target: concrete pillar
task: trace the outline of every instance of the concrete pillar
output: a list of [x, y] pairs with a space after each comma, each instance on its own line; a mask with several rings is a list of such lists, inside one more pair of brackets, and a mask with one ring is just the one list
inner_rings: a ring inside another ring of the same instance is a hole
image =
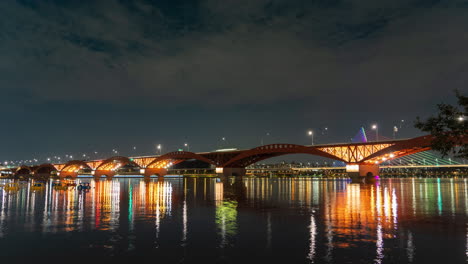
[[114, 171], [104, 170], [98, 170], [94, 171], [94, 175], [93, 173], [95, 179], [99, 179], [103, 177], [104, 175], [107, 179], [111, 179], [115, 176], [115, 172]]
[[158, 176], [158, 178], [163, 177], [166, 175], [167, 175], [167, 169], [161, 168], [147, 168], [145, 169], [141, 169], [140, 172], [145, 178], [149, 178], [152, 176]]
[[370, 183], [375, 182], [376, 176], [380, 175], [379, 174], [379, 165], [377, 164], [348, 164], [346, 167], [347, 173], [350, 178], [351, 178], [353, 183]]
[[218, 167], [217, 169], [216, 167], [216, 172], [219, 177], [224, 176], [222, 177], [236, 176], [241, 177], [246, 175], [246, 169], [244, 168], [232, 168], [228, 167], [222, 168], [223, 167]]
[[60, 178], [61, 179], [68, 178], [66, 177], [70, 178], [75, 179], [78, 177], [78, 172], [58, 172], [57, 174]]
[[49, 173], [35, 173], [33, 177], [35, 179], [39, 179], [37, 180], [41, 179], [42, 180], [47, 179], [51, 177], [51, 174]]
[[30, 174], [14, 174], [14, 178], [17, 179], [25, 179], [33, 176]]

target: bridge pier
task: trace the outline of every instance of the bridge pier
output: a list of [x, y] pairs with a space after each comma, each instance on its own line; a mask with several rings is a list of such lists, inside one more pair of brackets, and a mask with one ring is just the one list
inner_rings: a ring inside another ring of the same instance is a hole
[[26, 179], [32, 177], [32, 174], [14, 174], [13, 178], [14, 177], [16, 179]]
[[47, 173], [34, 173], [33, 178], [37, 180], [44, 180], [49, 179], [52, 175], [53, 174]]
[[158, 176], [158, 178], [163, 177], [166, 175], [167, 175], [167, 169], [161, 168], [148, 168], [144, 169], [141, 169], [140, 172], [144, 177], [145, 178], [149, 178], [152, 176]]
[[377, 164], [348, 164], [346, 167], [347, 174], [351, 179], [353, 184], [354, 183], [370, 183], [375, 182], [376, 176], [380, 175], [379, 174], [379, 165]]
[[78, 172], [67, 172], [61, 171], [63, 172], [58, 172], [57, 175], [58, 175], [60, 179], [69, 178], [76, 179], [78, 176]]
[[93, 171], [93, 174], [95, 179], [99, 179], [103, 177], [106, 177], [107, 179], [111, 179], [115, 176], [115, 172], [114, 171], [102, 170], [95, 170], [97, 171]]
[[246, 175], [246, 169], [244, 168], [240, 168], [222, 167], [217, 167], [216, 170], [216, 174], [220, 177], [225, 177], [234, 176], [241, 177]]

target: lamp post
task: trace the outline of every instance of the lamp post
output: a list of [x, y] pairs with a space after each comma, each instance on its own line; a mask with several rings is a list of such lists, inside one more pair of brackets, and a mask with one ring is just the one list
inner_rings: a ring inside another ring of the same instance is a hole
[[309, 136], [311, 136], [311, 145], [314, 145], [313, 138], [314, 135], [312, 130], [309, 130], [308, 133]]
[[219, 148], [224, 147], [225, 147], [226, 138], [224, 137], [221, 138], [222, 144], [223, 145], [219, 146]]
[[375, 125], [372, 125], [372, 129], [375, 130], [376, 130], [376, 141], [379, 141], [378, 136], [378, 128], [377, 124], [373, 124]]
[[398, 127], [396, 126], [394, 126], [393, 131], [393, 139], [397, 138], [396, 137], [396, 133], [398, 132]]
[[327, 134], [328, 131], [328, 127], [323, 127], [325, 128], [321, 129], [321, 134], [323, 135]]
[[184, 143], [184, 145], [187, 149], [187, 151], [190, 151], [189, 144], [188, 143]]
[[158, 150], [160, 155], [162, 154], [162, 149], [161, 144], [158, 144], [157, 147]]
[[[264, 139], [262, 135], [261, 140], [261, 145], [264, 145]], [[268, 132], [267, 131], [266, 136], [269, 136], [271, 134]]]

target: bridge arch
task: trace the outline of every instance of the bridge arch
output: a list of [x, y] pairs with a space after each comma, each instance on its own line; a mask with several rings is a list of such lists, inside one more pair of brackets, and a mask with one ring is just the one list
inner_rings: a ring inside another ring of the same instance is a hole
[[407, 140], [400, 141], [393, 145], [376, 152], [363, 159], [362, 162], [369, 163], [379, 163], [384, 161], [387, 159], [394, 159], [413, 154], [420, 152], [427, 151], [431, 149], [432, 136], [423, 136], [421, 137], [415, 138]]
[[61, 171], [75, 171], [80, 169], [87, 168], [92, 169], [86, 162], [79, 160], [74, 160], [66, 163], [64, 167], [63, 167]]
[[148, 164], [147, 168], [153, 169], [154, 168], [161, 168], [161, 166], [163, 166], [168, 167], [168, 166], [164, 164], [168, 161], [173, 163], [170, 165], [174, 165], [185, 160], [194, 159], [211, 164], [215, 165], [215, 162], [198, 154], [192, 152], [184, 151], [175, 151], [177, 152], [172, 152], [164, 154], [165, 155], [160, 156]]
[[136, 163], [131, 160], [127, 157], [119, 156], [115, 156], [105, 160], [98, 166], [97, 165], [96, 171], [101, 171], [99, 170], [106, 171], [114, 171], [119, 168], [126, 165], [132, 165], [139, 168], [141, 167]]
[[178, 151], [174, 152], [170, 152], [158, 157], [151, 162], [145, 167], [144, 172], [144, 177], [158, 176], [158, 177], [166, 175], [168, 168], [176, 164], [183, 162], [183, 161], [193, 159], [208, 163], [209, 164], [215, 164], [215, 162], [207, 158], [195, 153], [186, 151]]
[[105, 177], [108, 179], [110, 179], [116, 175], [116, 171], [120, 168], [127, 165], [130, 165], [141, 169], [141, 167], [135, 162], [130, 159], [131, 158], [120, 156], [115, 156], [110, 158], [103, 161], [101, 162], [99, 166], [97, 166], [93, 173], [95, 178]]
[[74, 160], [66, 163], [60, 171], [60, 176], [61, 178], [70, 177], [75, 178], [78, 176], [78, 172], [83, 169], [87, 169], [92, 170], [92, 169], [86, 162], [79, 160]]
[[58, 172], [58, 170], [53, 164], [47, 163], [46, 164], [42, 164], [35, 169], [34, 172], [35, 177], [46, 177], [50, 176], [53, 172]]
[[32, 174], [33, 170], [30, 167], [26, 166], [23, 165], [23, 166], [18, 167], [15, 172], [15, 175], [28, 175]]
[[222, 167], [235, 167], [244, 168], [259, 161], [275, 157], [280, 156], [291, 154], [307, 154], [320, 156], [340, 161], [344, 161], [344, 160], [332, 155], [325, 152], [319, 150], [314, 147], [308, 147], [300, 145], [290, 144], [271, 144], [254, 148], [239, 154], [222, 165]]

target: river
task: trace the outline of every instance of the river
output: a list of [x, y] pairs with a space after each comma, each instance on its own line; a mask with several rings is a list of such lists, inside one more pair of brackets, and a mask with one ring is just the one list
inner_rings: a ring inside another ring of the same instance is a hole
[[[373, 184], [353, 184], [344, 179], [286, 178], [245, 178], [239, 179], [232, 178], [224, 181], [214, 178], [186, 178], [155, 180], [128, 178], [108, 180], [78, 179], [77, 182], [89, 182], [90, 189], [60, 188], [51, 180], [42, 186], [33, 187], [34, 181], [21, 182], [14, 188], [0, 188], [0, 256], [153, 256], [158, 263], [268, 263], [410, 263], [468, 263], [468, 179], [381, 179]], [[0, 180], [1, 185], [9, 184], [12, 180]]]

